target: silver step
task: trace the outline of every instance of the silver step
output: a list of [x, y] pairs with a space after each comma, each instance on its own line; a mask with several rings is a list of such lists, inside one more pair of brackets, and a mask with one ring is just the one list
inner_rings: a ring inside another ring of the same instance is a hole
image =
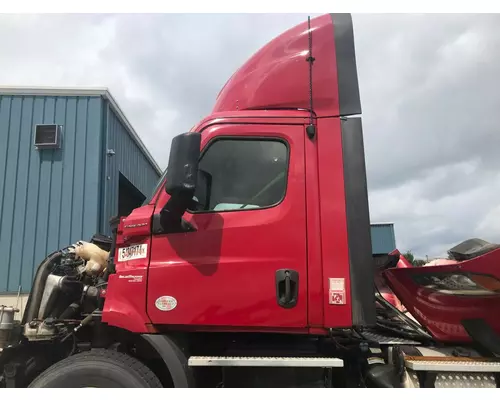
[[217, 367], [320, 367], [324, 368], [343, 367], [343, 360], [336, 358], [310, 357], [231, 357], [193, 356], [188, 359], [188, 366], [199, 367], [208, 367], [212, 366]]
[[[468, 372], [463, 373], [461, 372], [432, 372], [436, 374], [434, 383], [428, 386], [436, 388], [497, 388], [495, 373]], [[403, 383], [403, 387], [408, 388], [418, 388], [422, 387], [416, 371], [406, 370], [404, 374]]]
[[438, 373], [435, 380], [434, 385], [435, 388], [489, 388], [493, 389], [497, 387], [495, 376], [493, 373], [473, 373], [469, 372], [465, 373], [460, 373], [455, 372], [451, 373]]
[[441, 361], [433, 360], [411, 360], [405, 360], [406, 367], [414, 371], [425, 371], [448, 372], [500, 372], [500, 362], [474, 361], [455, 361], [445, 360]]

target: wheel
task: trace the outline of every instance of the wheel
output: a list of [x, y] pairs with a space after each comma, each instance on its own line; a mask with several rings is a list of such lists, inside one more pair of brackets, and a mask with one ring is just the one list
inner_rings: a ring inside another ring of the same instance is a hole
[[99, 349], [73, 355], [53, 365], [37, 377], [28, 387], [33, 388], [82, 388], [86, 387], [101, 388], [161, 388], [162, 386], [159, 380], [151, 370], [139, 361], [125, 354], [109, 350]]

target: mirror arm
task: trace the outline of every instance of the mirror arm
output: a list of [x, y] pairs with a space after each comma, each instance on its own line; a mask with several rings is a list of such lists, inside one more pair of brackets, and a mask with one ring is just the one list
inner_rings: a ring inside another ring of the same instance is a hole
[[189, 222], [181, 218], [181, 220], [176, 222], [169, 222], [168, 219], [163, 210], [159, 213], [153, 215], [152, 220], [152, 234], [155, 235], [163, 234], [182, 233], [193, 232], [197, 230], [195, 226]]
[[182, 216], [186, 210], [186, 204], [189, 204], [189, 199], [193, 197], [190, 192], [183, 192], [172, 195], [165, 205], [161, 210], [160, 213], [153, 216], [152, 227], [153, 234], [158, 234], [179, 233], [196, 231], [196, 228], [190, 223], [182, 218]]
[[165, 205], [164, 209], [173, 215], [177, 215], [179, 220], [182, 219], [181, 217], [186, 211], [191, 201], [194, 194], [192, 191], [180, 191], [176, 193], [173, 193]]

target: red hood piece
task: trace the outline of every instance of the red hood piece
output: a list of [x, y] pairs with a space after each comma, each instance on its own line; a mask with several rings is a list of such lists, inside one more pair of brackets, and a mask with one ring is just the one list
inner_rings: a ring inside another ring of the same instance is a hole
[[[386, 280], [382, 275], [383, 269], [376, 271], [375, 276], [375, 284], [382, 297], [391, 304], [399, 310], [405, 313], [406, 309], [396, 296], [388, 286]], [[396, 249], [389, 253], [389, 256], [398, 256], [398, 260], [394, 268], [409, 268], [413, 267], [411, 263], [402, 255], [398, 249]]]
[[[482, 320], [500, 335], [500, 320], [498, 316], [500, 309], [500, 274], [498, 266], [500, 262], [500, 248], [496, 249], [471, 259], [448, 265], [407, 268], [394, 268], [385, 270], [382, 274], [389, 286], [408, 311], [439, 341], [463, 343], [472, 341], [466, 330], [462, 322], [468, 320]], [[461, 277], [468, 282], [472, 281], [478, 286], [478, 290], [472, 290], [465, 288], [455, 276]], [[482, 286], [488, 290], [481, 290]]]
[[[309, 66], [309, 36], [308, 23], [304, 22], [280, 35], [267, 44], [251, 57], [229, 80], [218, 95], [213, 113], [243, 110], [262, 109], [310, 109], [310, 89]], [[327, 14], [311, 20], [312, 46], [312, 55], [315, 60], [312, 67], [313, 95], [313, 105], [316, 116], [343, 116], [361, 113], [354, 44], [352, 20], [350, 14]]]
[[397, 264], [396, 268], [412, 268], [413, 266], [400, 252], [398, 249], [396, 249], [390, 253], [388, 254], [393, 255], [399, 255], [399, 260]]

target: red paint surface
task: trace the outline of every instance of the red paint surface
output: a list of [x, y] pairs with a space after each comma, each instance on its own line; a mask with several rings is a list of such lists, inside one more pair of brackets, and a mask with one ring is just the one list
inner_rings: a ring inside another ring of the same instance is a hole
[[[146, 313], [145, 304], [147, 281], [147, 266], [141, 265], [137, 265], [122, 268], [116, 274], [110, 275], [108, 282], [108, 288], [102, 316], [102, 320], [110, 325], [118, 327], [134, 332], [148, 332], [147, 324], [151, 322]], [[129, 282], [131, 276], [138, 276], [142, 277], [142, 282]]]
[[133, 210], [130, 215], [123, 219], [123, 223], [121, 228], [122, 232], [120, 236], [120, 242], [127, 243], [143, 239], [151, 235], [151, 216], [154, 209], [154, 205], [147, 205]]
[[[349, 260], [343, 168], [340, 118], [327, 118], [318, 120], [317, 146], [318, 158], [319, 195], [321, 224], [321, 242], [323, 270], [323, 297], [324, 319], [323, 323], [325, 327], [350, 327], [352, 323]], [[345, 278], [345, 304], [329, 304], [329, 278]]]
[[[264, 136], [286, 139], [290, 148], [290, 156], [287, 191], [284, 201], [278, 205], [267, 209], [204, 213], [194, 215], [186, 213], [184, 217], [196, 226], [197, 231], [181, 234], [155, 235], [152, 239], [147, 305], [148, 314], [154, 324], [171, 325], [214, 326], [280, 328], [307, 328], [307, 283], [306, 220], [303, 125], [243, 125], [234, 120], [232, 125], [223, 124], [210, 126], [203, 133], [202, 147], [214, 136]], [[275, 270], [289, 268], [299, 272], [299, 301], [294, 308], [286, 309], [279, 306], [276, 299]], [[167, 295], [177, 298], [177, 308], [165, 313], [154, 306], [156, 298]], [[161, 193], [155, 212], [159, 212], [169, 196]]]
[[461, 324], [461, 320], [472, 318], [483, 319], [500, 335], [500, 320], [495, 310], [500, 309], [500, 294], [489, 296], [464, 296], [445, 294], [417, 285], [411, 277], [416, 274], [431, 274], [437, 272], [468, 272], [482, 274], [488, 274], [499, 279], [500, 249], [457, 265], [449, 265], [436, 267], [414, 268], [396, 268], [385, 270], [384, 274], [390, 287], [407, 309], [422, 325], [426, 327], [437, 340], [444, 342], [469, 342], [471, 339]]
[[[383, 298], [390, 303], [400, 311], [406, 312], [406, 308], [402, 305], [400, 301], [392, 291], [387, 284], [387, 280], [383, 277], [381, 269], [375, 272], [375, 284]], [[397, 264], [395, 268], [413, 268], [413, 265], [402, 255], [398, 249], [396, 249], [389, 253], [391, 255], [399, 255], [399, 259]]]
[[317, 140], [310, 140], [304, 132], [303, 134], [305, 145], [306, 196], [307, 208], [307, 239], [308, 261], [308, 298], [309, 306], [308, 315], [309, 325], [312, 327], [323, 327], [323, 315], [324, 311], [323, 290], [323, 272], [321, 246], [321, 224], [318, 175], [318, 163]]
[[[306, 59], [309, 54], [307, 21], [280, 35], [263, 47], [235, 72], [220, 92], [213, 110], [214, 113], [241, 110], [282, 108], [309, 109], [309, 65]], [[337, 73], [333, 23], [330, 15], [324, 15], [311, 20], [311, 26], [313, 41], [314, 71], [313, 78], [314, 110], [317, 116], [338, 116], [339, 112]]]
[[[203, 131], [202, 147], [215, 135], [262, 135], [283, 137], [292, 146], [286, 199], [279, 205], [270, 209], [190, 215], [185, 217], [198, 228], [194, 233], [150, 236], [151, 218], [166, 203], [168, 196], [161, 186], [149, 205], [137, 209], [121, 223], [117, 240], [118, 247], [145, 242], [149, 245], [147, 258], [116, 264], [116, 274], [110, 275], [102, 321], [135, 332], [148, 332], [155, 329], [150, 325], [189, 330], [256, 331], [322, 334], [326, 331], [320, 328], [351, 327], [352, 317], [340, 123], [334, 31], [330, 15], [311, 20], [314, 48], [313, 102], [318, 136], [311, 142], [303, 132], [310, 115], [304, 111], [285, 111], [309, 108], [308, 38], [306, 22], [282, 34], [261, 49], [232, 76], [219, 94], [212, 114], [192, 130]], [[463, 318], [484, 318], [500, 335], [500, 320], [493, 311], [500, 307], [500, 295], [477, 297], [452, 296], [418, 286], [411, 278], [413, 274], [460, 270], [499, 276], [500, 249], [459, 265], [414, 268], [402, 257], [396, 268], [383, 272], [390, 287], [409, 312], [439, 340], [446, 342], [466, 342], [470, 339], [460, 323]], [[299, 271], [299, 300], [296, 307], [289, 309], [280, 308], [276, 302], [275, 271], [284, 267]], [[330, 304], [329, 278], [345, 278], [345, 304]], [[161, 312], [154, 305], [156, 298], [167, 295], [177, 298], [177, 307], [169, 312]]]
[[[105, 322], [137, 332], [147, 332], [151, 322], [160, 326], [181, 327], [191, 330], [252, 330], [290, 332], [324, 332], [321, 327], [349, 327], [351, 323], [351, 307], [340, 123], [338, 118], [317, 119], [318, 136], [312, 142], [306, 137], [305, 128], [310, 116], [308, 112], [297, 110], [309, 108], [308, 35], [306, 22], [279, 36], [259, 51], [232, 76], [219, 94], [212, 114], [194, 127], [193, 131], [203, 131], [202, 147], [215, 135], [249, 135], [281, 137], [288, 141], [291, 148], [287, 193], [283, 203], [269, 209], [189, 215], [184, 217], [197, 227], [197, 232], [149, 236], [153, 207], [157, 213], [169, 198], [161, 186], [148, 205], [135, 210], [121, 225], [117, 242], [121, 245], [149, 243], [148, 259], [116, 264], [117, 274], [110, 277], [103, 316]], [[337, 73], [333, 25], [330, 15], [325, 15], [311, 20], [315, 59], [313, 80], [315, 116], [339, 116]], [[276, 302], [275, 271], [284, 267], [299, 271], [299, 300], [296, 308], [284, 309]], [[329, 305], [329, 278], [345, 278], [345, 304]], [[177, 298], [177, 308], [168, 312], [159, 311], [154, 304], [156, 298], [167, 295]], [[147, 275], [147, 282], [129, 282], [120, 275]]]
[[394, 249], [391, 253], [388, 254], [393, 255], [398, 254], [399, 256], [399, 260], [397, 264], [397, 268], [413, 268], [413, 265], [405, 258], [403, 254], [402, 255], [398, 249]]
[[[115, 263], [116, 273], [109, 276], [106, 298], [102, 315], [102, 320], [110, 325], [125, 329], [134, 332], [149, 332], [148, 326], [151, 322], [146, 312], [147, 274], [149, 263], [149, 257], [151, 249], [151, 229], [150, 224], [154, 206], [147, 205], [136, 209], [128, 216], [121, 219], [118, 229], [116, 240]], [[122, 262], [118, 262], [118, 252], [121, 247], [126, 247], [134, 244], [148, 244], [148, 253], [146, 258]]]
[[[145, 302], [147, 290], [147, 274], [151, 242], [150, 236], [144, 236], [140, 230], [141, 236], [131, 235], [130, 229], [136, 233], [138, 228], [125, 228], [132, 221], [139, 224], [149, 221], [153, 210], [152, 206], [144, 206], [133, 211], [130, 216], [121, 221], [118, 228], [115, 257], [116, 273], [109, 276], [102, 318], [103, 322], [134, 332], [148, 332], [148, 324], [151, 322], [146, 312]], [[118, 254], [119, 248], [128, 246], [132, 244], [148, 244], [148, 254], [146, 258], [122, 262], [118, 262]]]

